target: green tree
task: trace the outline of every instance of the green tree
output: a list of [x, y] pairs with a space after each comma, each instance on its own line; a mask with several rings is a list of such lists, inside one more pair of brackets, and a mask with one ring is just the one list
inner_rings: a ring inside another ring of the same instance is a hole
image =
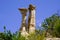
[[4, 32], [2, 33], [0, 33], [0, 39], [5, 40], [12, 40], [12, 33], [9, 31], [7, 31], [5, 25], [4, 28]]
[[47, 32], [51, 34], [52, 36], [56, 37], [60, 37], [60, 16], [57, 14], [55, 14], [50, 17], [45, 19], [43, 23], [42, 22], [42, 27], [44, 27], [46, 31]]

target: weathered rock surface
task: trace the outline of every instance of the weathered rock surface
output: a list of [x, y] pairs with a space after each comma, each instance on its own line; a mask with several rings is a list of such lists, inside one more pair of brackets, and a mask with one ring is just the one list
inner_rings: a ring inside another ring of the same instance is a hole
[[47, 38], [44, 40], [60, 40], [60, 38]]

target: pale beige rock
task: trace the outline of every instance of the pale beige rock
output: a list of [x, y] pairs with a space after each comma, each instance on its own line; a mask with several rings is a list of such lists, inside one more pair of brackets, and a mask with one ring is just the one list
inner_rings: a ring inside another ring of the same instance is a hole
[[47, 38], [44, 40], [60, 40], [60, 38]]
[[24, 26], [22, 32], [21, 30], [21, 35], [25, 37], [29, 35], [26, 31]]
[[28, 23], [27, 25], [26, 21], [27, 9], [23, 8], [21, 8], [19, 9], [22, 15], [22, 24], [20, 30], [22, 36], [26, 36], [30, 34], [28, 33], [32, 33], [35, 32], [35, 7], [34, 6], [30, 4], [28, 10], [29, 10]]
[[29, 17], [28, 22], [28, 26], [29, 30], [28, 28], [29, 32], [30, 33], [36, 32], [35, 31], [35, 7], [33, 5], [29, 5]]
[[21, 8], [19, 9], [22, 15], [22, 24], [20, 30], [22, 36], [27, 36], [28, 34], [26, 30], [26, 19], [27, 9], [23, 8]]

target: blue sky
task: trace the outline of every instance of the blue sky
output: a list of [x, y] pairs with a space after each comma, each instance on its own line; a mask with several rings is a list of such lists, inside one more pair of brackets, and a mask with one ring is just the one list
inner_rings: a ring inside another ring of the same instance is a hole
[[6, 29], [12, 31], [10, 32], [14, 32], [18, 31], [21, 25], [22, 16], [21, 15], [18, 9], [19, 8], [28, 8], [29, 4], [32, 4], [36, 6], [36, 26], [38, 26], [42, 23], [45, 18], [49, 17], [55, 13], [58, 11], [56, 10], [60, 10], [60, 0], [0, 0], [0, 32], [1, 32], [5, 31], [3, 30], [3, 26], [6, 26]]

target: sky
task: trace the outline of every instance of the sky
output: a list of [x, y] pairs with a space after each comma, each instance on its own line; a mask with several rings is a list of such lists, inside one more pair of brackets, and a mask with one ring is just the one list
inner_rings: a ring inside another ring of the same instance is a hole
[[51, 16], [55, 13], [58, 11], [56, 10], [60, 10], [60, 0], [0, 0], [0, 32], [3, 32], [4, 31], [3, 27], [6, 26], [6, 29], [9, 30], [14, 33], [15, 32], [19, 30], [21, 26], [22, 16], [19, 10], [17, 9], [20, 8], [28, 8], [29, 6], [29, 4], [31, 4], [35, 6], [36, 8], [36, 25], [37, 27], [35, 28], [38, 28], [38, 25], [39, 27], [44, 20], [45, 19]]

